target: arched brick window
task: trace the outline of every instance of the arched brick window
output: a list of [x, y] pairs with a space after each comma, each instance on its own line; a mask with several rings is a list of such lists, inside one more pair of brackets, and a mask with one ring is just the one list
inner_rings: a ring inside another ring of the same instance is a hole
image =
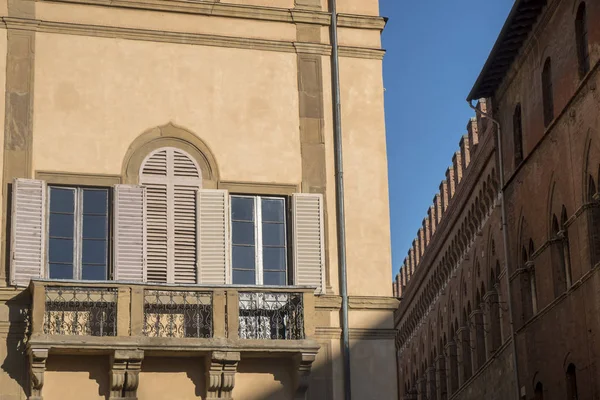
[[542, 90], [543, 100], [544, 122], [544, 126], [547, 127], [554, 118], [553, 88], [551, 59], [548, 57], [544, 63], [542, 74]]
[[576, 375], [576, 369], [575, 365], [571, 363], [568, 367], [566, 372], [567, 388], [567, 400], [577, 400], [578, 398], [577, 384]]
[[600, 262], [600, 202], [598, 196], [598, 190], [593, 176], [589, 174], [588, 183], [588, 194], [587, 198], [588, 206], [590, 207], [588, 215], [588, 232], [590, 252], [591, 267], [593, 267]]
[[515, 169], [523, 160], [523, 148], [522, 125], [522, 114], [521, 105], [517, 103], [513, 116], [513, 129], [514, 159]]
[[561, 212], [561, 221], [562, 243], [563, 247], [565, 271], [566, 277], [567, 287], [570, 287], [572, 283], [571, 262], [571, 258], [569, 237], [567, 224], [568, 218], [568, 214], [565, 206], [563, 204]]
[[559, 235], [561, 231], [559, 223], [556, 215], [553, 215], [552, 220], [552, 238], [551, 255], [553, 271], [553, 277], [554, 295], [556, 297], [563, 293], [567, 288], [566, 277], [565, 252]]
[[576, 17], [575, 25], [577, 54], [578, 58], [579, 72], [581, 78], [589, 72], [590, 67], [590, 63], [588, 45], [588, 31], [587, 20], [586, 5], [583, 1], [579, 6]]
[[462, 369], [463, 377], [462, 383], [467, 381], [471, 377], [473, 372], [472, 367], [472, 359], [470, 337], [470, 324], [468, 319], [471, 312], [471, 306], [469, 301], [468, 308], [466, 311], [463, 307], [463, 318], [462, 323], [463, 323], [460, 341], [462, 357], [463, 371]]
[[538, 382], [535, 387], [534, 394], [534, 400], [542, 400], [544, 399], [544, 395], [543, 393], [544, 391], [543, 386], [541, 382]]

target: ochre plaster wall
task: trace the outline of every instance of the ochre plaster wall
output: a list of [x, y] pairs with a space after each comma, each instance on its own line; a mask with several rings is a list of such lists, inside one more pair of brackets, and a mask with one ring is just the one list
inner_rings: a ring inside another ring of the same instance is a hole
[[100, 400], [104, 400], [109, 391], [108, 369], [109, 371], [108, 357], [96, 356], [66, 356], [54, 355], [48, 358], [44, 381], [44, 400], [69, 400], [73, 399]]
[[222, 179], [259, 182], [298, 183], [301, 179], [298, 125], [298, 97], [295, 54], [144, 42], [38, 33], [36, 41], [35, 105], [33, 158], [34, 170], [119, 174], [127, 148], [136, 137], [150, 128], [172, 122], [193, 131], [211, 148], [217, 159]]
[[350, 295], [369, 296], [391, 296], [391, 257], [387, 163], [383, 101], [382, 63], [374, 60], [347, 59], [343, 58], [340, 62], [343, 128], [344, 163], [348, 274], [348, 289]]
[[205, 385], [204, 362], [203, 358], [178, 358], [148, 357], [143, 360], [142, 367], [139, 378], [138, 400], [162, 400], [179, 399], [184, 400], [201, 399], [205, 394]]
[[273, 359], [264, 359], [260, 360], [249, 359], [243, 360], [239, 363], [235, 381], [235, 387], [233, 391], [233, 398], [241, 400], [289, 400], [293, 399], [292, 385], [293, 381], [291, 376], [292, 366], [290, 361]]

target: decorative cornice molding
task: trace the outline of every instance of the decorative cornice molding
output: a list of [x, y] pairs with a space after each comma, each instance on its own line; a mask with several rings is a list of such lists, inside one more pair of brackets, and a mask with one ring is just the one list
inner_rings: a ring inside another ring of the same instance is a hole
[[[275, 22], [315, 24], [325, 26], [329, 26], [331, 22], [331, 17], [329, 13], [317, 10], [299, 9], [291, 9], [212, 2], [173, 0], [36, 0], [51, 3], [65, 3], [134, 9], [150, 11], [158, 11], [243, 19]], [[346, 28], [383, 30], [387, 21], [382, 17], [365, 15], [339, 14], [338, 26]]]
[[[64, 34], [110, 38], [197, 45], [269, 51], [302, 54], [302, 53], [322, 55], [326, 56], [331, 54], [331, 46], [326, 44], [293, 42], [263, 39], [234, 37], [194, 33], [175, 32], [85, 24], [79, 24], [8, 17], [3, 17], [2, 21], [8, 29]], [[378, 49], [351, 47], [340, 47], [340, 57], [374, 59], [382, 59], [385, 51]]]

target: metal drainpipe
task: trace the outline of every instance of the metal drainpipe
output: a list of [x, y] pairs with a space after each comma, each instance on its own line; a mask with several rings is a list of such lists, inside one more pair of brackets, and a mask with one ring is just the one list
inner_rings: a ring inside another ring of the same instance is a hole
[[514, 366], [513, 368], [514, 374], [516, 395], [515, 399], [520, 399], [520, 389], [518, 369], [518, 359], [514, 323], [512, 299], [511, 288], [508, 265], [509, 261], [508, 238], [508, 226], [507, 221], [504, 188], [505, 182], [504, 175], [503, 152], [500, 123], [488, 114], [478, 109], [468, 100], [469, 106], [478, 114], [489, 120], [497, 126], [496, 138], [498, 147], [500, 190], [502, 229], [504, 246], [503, 247], [506, 269], [506, 279], [509, 310], [509, 321], [511, 332], [513, 359]]
[[337, 244], [340, 280], [340, 292], [342, 299], [342, 338], [344, 373], [344, 400], [351, 400], [351, 378], [348, 311], [347, 277], [346, 254], [345, 214], [344, 197], [343, 155], [342, 146], [341, 103], [339, 68], [339, 57], [336, 0], [329, 0], [331, 19], [330, 31], [332, 51], [331, 63], [332, 73], [332, 89], [333, 101], [335, 170], [336, 192], [336, 208]]

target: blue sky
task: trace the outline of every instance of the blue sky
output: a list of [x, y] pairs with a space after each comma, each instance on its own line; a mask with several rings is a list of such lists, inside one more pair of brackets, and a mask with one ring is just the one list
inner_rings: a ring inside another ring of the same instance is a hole
[[430, 205], [454, 153], [458, 148], [460, 137], [465, 133], [468, 120], [474, 115], [465, 100], [481, 70], [511, 8], [514, 0], [380, 0], [381, 14], [390, 18], [383, 35], [383, 45], [387, 52], [384, 62], [384, 74], [389, 172], [393, 262], [394, 277], [398, 271]]

